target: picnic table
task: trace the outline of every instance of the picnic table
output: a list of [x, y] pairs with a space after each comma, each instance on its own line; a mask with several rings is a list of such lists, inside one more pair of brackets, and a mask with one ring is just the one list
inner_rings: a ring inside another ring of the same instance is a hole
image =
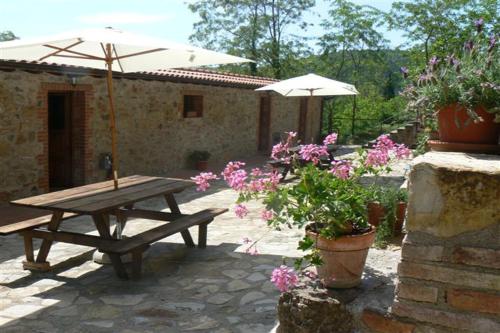
[[[37, 270], [50, 270], [50, 265], [47, 259], [51, 246], [54, 241], [93, 247], [108, 254], [118, 277], [128, 279], [128, 274], [121, 259], [122, 255], [132, 253], [132, 276], [138, 278], [141, 274], [142, 254], [152, 243], [171, 235], [180, 232], [187, 247], [196, 247], [188, 228], [195, 226], [199, 226], [198, 247], [202, 248], [206, 247], [207, 227], [214, 217], [227, 211], [227, 209], [213, 208], [202, 210], [193, 214], [182, 214], [175, 199], [174, 195], [195, 184], [189, 180], [135, 175], [119, 179], [120, 188], [115, 190], [112, 181], [107, 181], [40, 195], [10, 202], [13, 207], [8, 207], [0, 217], [0, 236], [19, 232], [24, 238], [26, 260], [23, 264], [24, 269]], [[99, 235], [97, 236], [59, 230], [62, 221], [84, 215], [91, 216]], [[128, 238], [121, 238], [121, 231], [130, 217], [135, 217], [168, 222], [154, 228]], [[164, 198], [171, 212], [156, 211], [134, 208], [135, 203], [159, 196]], [[43, 239], [40, 249], [35, 259], [33, 244], [33, 238]], [[110, 231], [110, 216], [116, 216], [116, 228]]]

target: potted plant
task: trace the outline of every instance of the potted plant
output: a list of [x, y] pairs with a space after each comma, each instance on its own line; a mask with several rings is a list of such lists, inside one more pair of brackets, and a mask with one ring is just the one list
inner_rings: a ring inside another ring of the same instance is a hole
[[[458, 56], [452, 54], [443, 59], [433, 56], [424, 71], [419, 73], [412, 83], [408, 85], [402, 94], [407, 100], [407, 110], [417, 113], [432, 123], [436, 121], [441, 142], [459, 143], [466, 147], [469, 144], [498, 145], [500, 130], [500, 87], [498, 83], [500, 79], [500, 69], [495, 35], [487, 36], [482, 29], [484, 23], [481, 19], [476, 21], [476, 34], [465, 44], [462, 54]], [[402, 66], [401, 71], [404, 77], [408, 78], [409, 70]]]
[[[305, 236], [299, 243], [299, 248], [307, 252], [303, 257], [296, 260], [296, 269], [303, 269], [311, 265], [317, 266], [319, 276], [324, 285], [335, 288], [347, 288], [357, 286], [360, 282], [368, 250], [375, 238], [375, 228], [367, 223], [366, 205], [370, 190], [359, 182], [360, 177], [369, 173], [376, 174], [388, 170], [387, 165], [391, 159], [409, 156], [409, 150], [402, 145], [395, 144], [386, 136], [379, 137], [374, 148], [370, 150], [359, 150], [359, 159], [333, 161], [328, 169], [319, 166], [321, 158], [328, 155], [327, 145], [335, 142], [336, 135], [332, 134], [325, 138], [323, 145], [302, 145], [298, 154], [291, 154], [289, 148], [295, 133], [289, 133], [288, 139], [274, 147], [272, 156], [288, 163], [292, 163], [300, 170], [298, 180], [292, 183], [279, 185], [280, 175], [276, 172], [268, 172], [258, 169], [246, 171], [242, 162], [230, 162], [222, 172], [222, 176], [229, 186], [240, 193], [234, 211], [241, 218], [249, 212], [244, 202], [256, 199], [262, 200], [266, 207], [261, 216], [271, 226], [279, 230], [285, 227], [305, 228]], [[291, 285], [292, 277], [291, 268], [283, 266], [273, 272], [273, 281], [283, 292], [287, 284]], [[217, 177], [211, 173], [203, 173], [194, 178], [200, 190], [208, 189], [208, 181]], [[249, 252], [256, 254], [255, 243], [250, 243]], [[307, 164], [297, 163], [308, 160]]]
[[200, 150], [196, 150], [191, 152], [188, 156], [188, 160], [194, 165], [197, 170], [202, 171], [206, 171], [208, 168], [208, 159], [209, 159], [211, 155], [208, 151]]

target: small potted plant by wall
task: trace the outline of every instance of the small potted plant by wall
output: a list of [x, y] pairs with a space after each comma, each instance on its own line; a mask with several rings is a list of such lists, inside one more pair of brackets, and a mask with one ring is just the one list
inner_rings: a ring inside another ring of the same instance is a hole
[[[230, 162], [222, 173], [224, 179], [230, 187], [239, 193], [235, 213], [241, 218], [249, 212], [244, 202], [257, 199], [262, 201], [266, 207], [261, 213], [262, 218], [271, 226], [279, 230], [286, 227], [305, 228], [305, 236], [298, 244], [300, 249], [307, 252], [303, 257], [296, 260], [296, 269], [303, 269], [312, 265], [317, 266], [319, 278], [325, 286], [333, 288], [351, 288], [360, 283], [368, 251], [375, 238], [375, 227], [368, 224], [366, 216], [367, 197], [371, 197], [370, 190], [360, 183], [360, 177], [368, 173], [377, 174], [388, 170], [387, 165], [391, 159], [407, 157], [410, 151], [402, 145], [395, 144], [386, 136], [379, 137], [374, 148], [367, 151], [360, 149], [358, 160], [335, 160], [327, 170], [320, 166], [321, 157], [328, 156], [327, 145], [335, 142], [335, 134], [327, 136], [322, 145], [302, 145], [298, 154], [289, 154], [289, 145], [296, 133], [289, 133], [289, 138], [273, 148], [273, 155], [294, 164], [300, 169], [298, 181], [289, 184], [279, 185], [280, 175], [276, 172], [265, 172], [259, 169], [245, 170], [243, 162]], [[283, 284], [290, 280], [283, 281], [280, 276], [288, 274], [291, 269], [284, 266], [276, 269], [272, 279], [283, 292]], [[209, 180], [217, 178], [213, 173], [202, 173], [193, 179], [198, 185], [198, 189], [205, 190]], [[305, 164], [298, 163], [303, 160], [310, 162]]]
[[208, 161], [211, 155], [208, 151], [200, 150], [196, 150], [191, 152], [188, 156], [188, 160], [194, 165], [197, 170], [202, 171], [206, 171], [208, 168]]
[[[428, 123], [436, 122], [440, 141], [429, 140], [430, 147], [437, 150], [445, 149], [483, 152], [494, 151], [499, 151], [500, 119], [500, 68], [495, 34], [487, 36], [483, 30], [484, 21], [480, 19], [475, 22], [476, 32], [473, 37], [465, 43], [461, 56], [450, 55], [443, 59], [432, 57], [423, 73], [419, 73], [412, 83], [407, 86], [402, 94], [408, 100], [407, 109], [425, 117]], [[406, 79], [408, 76], [408, 69], [404, 67], [401, 70]]]

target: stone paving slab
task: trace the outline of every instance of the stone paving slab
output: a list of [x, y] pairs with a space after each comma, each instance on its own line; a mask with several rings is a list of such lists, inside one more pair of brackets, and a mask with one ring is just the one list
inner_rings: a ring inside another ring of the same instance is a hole
[[[269, 280], [271, 270], [282, 263], [284, 256], [297, 256], [296, 243], [302, 236], [301, 230], [272, 231], [260, 218], [260, 203], [250, 203], [251, 213], [243, 219], [239, 219], [231, 212], [221, 215], [209, 226], [207, 249], [190, 249], [185, 247], [180, 235], [175, 235], [152, 245], [144, 262], [144, 277], [138, 281], [120, 281], [110, 266], [92, 263], [93, 248], [68, 244], [55, 244], [48, 258], [55, 269], [45, 273], [31, 273], [22, 269], [23, 251], [22, 239], [16, 235], [0, 238], [0, 329], [1, 333], [22, 332], [70, 333], [75, 332], [174, 332], [253, 332], [269, 332], [275, 324], [278, 292]], [[397, 248], [389, 250], [371, 250], [368, 258], [365, 280], [361, 289], [363, 294], [350, 305], [361, 309], [367, 305], [383, 308], [389, 307], [393, 298], [393, 281], [400, 253]], [[191, 188], [178, 195], [181, 211], [189, 213], [211, 207], [233, 207], [236, 195], [219, 183], [208, 192], [201, 194]], [[125, 234], [134, 234], [153, 227], [159, 222], [136, 219], [128, 222]], [[64, 229], [92, 232], [91, 219], [81, 217], [64, 225]], [[258, 240], [259, 256], [252, 256], [245, 253], [246, 246], [241, 243], [243, 236]], [[142, 205], [146, 208], [164, 209], [163, 201], [150, 199]], [[195, 240], [198, 229], [192, 228], [192, 233]], [[35, 249], [39, 248], [40, 242], [35, 242]]]

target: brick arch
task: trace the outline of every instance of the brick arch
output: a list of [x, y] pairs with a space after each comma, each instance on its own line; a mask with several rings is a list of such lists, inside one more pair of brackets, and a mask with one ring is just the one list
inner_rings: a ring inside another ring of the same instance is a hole
[[38, 142], [42, 144], [42, 152], [36, 157], [38, 165], [41, 169], [38, 180], [38, 187], [41, 192], [49, 192], [49, 144], [48, 121], [48, 94], [51, 92], [77, 92], [73, 99], [73, 108], [77, 117], [73, 125], [75, 129], [79, 132], [77, 139], [73, 145], [77, 148], [80, 155], [80, 160], [75, 166], [79, 171], [79, 175], [76, 180], [77, 184], [84, 184], [87, 180], [91, 178], [92, 170], [93, 149], [91, 143], [91, 120], [93, 113], [94, 97], [93, 86], [88, 84], [50, 83], [42, 83], [37, 97], [37, 103], [38, 107], [37, 116], [41, 124], [37, 137]]

